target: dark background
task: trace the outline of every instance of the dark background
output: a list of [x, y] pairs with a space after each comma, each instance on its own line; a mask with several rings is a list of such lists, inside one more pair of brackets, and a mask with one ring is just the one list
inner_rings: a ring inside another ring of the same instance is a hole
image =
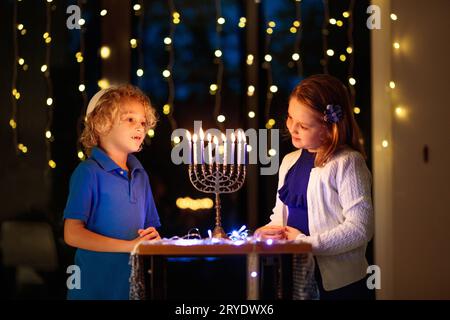
[[[53, 98], [51, 131], [55, 139], [48, 145], [44, 135], [49, 114], [46, 102], [48, 88], [40, 67], [45, 61], [45, 44], [41, 35], [45, 32], [46, 2], [26, 1], [18, 2], [18, 22], [23, 23], [27, 31], [25, 35], [18, 34], [18, 53], [29, 67], [27, 71], [14, 62], [13, 1], [0, 1], [0, 60], [2, 64], [0, 75], [0, 191], [1, 201], [0, 222], [15, 220], [47, 222], [51, 227], [58, 252], [58, 269], [53, 272], [39, 272], [45, 284], [28, 292], [18, 290], [16, 268], [0, 266], [2, 279], [1, 296], [7, 298], [16, 297], [65, 298], [65, 268], [72, 263], [73, 251], [62, 242], [62, 215], [67, 197], [70, 175], [78, 164], [77, 122], [84, 113], [86, 102], [78, 89], [80, 81], [80, 65], [74, 58], [80, 47], [80, 31], [66, 28], [66, 8], [77, 1], [56, 0], [51, 4], [52, 10], [50, 77], [53, 88]], [[324, 15], [323, 2], [318, 0], [301, 0], [301, 29], [300, 52], [303, 69], [301, 74], [291, 58], [296, 36], [288, 31], [295, 19], [296, 1], [261, 1], [259, 6], [250, 7], [246, 1], [221, 0], [222, 15], [227, 20], [220, 35], [216, 32], [216, 12], [215, 1], [173, 1], [181, 17], [173, 38], [174, 63], [172, 73], [175, 90], [173, 116], [179, 128], [193, 129], [193, 120], [203, 120], [203, 128], [218, 127], [214, 114], [215, 96], [209, 93], [210, 83], [216, 83], [218, 64], [214, 57], [214, 50], [221, 47], [224, 70], [220, 113], [226, 115], [225, 128], [264, 128], [269, 117], [276, 121], [274, 128], [283, 131], [289, 93], [300, 80], [312, 74], [324, 73], [322, 31]], [[128, 25], [131, 38], [139, 38], [140, 46], [129, 53], [129, 74], [124, 76], [148, 94], [160, 117], [154, 138], [147, 138], [146, 147], [137, 155], [149, 174], [156, 203], [163, 226], [160, 231], [163, 237], [182, 236], [195, 226], [204, 235], [214, 225], [214, 209], [197, 212], [176, 208], [175, 200], [180, 197], [205, 198], [189, 182], [186, 165], [175, 166], [170, 159], [172, 126], [161, 110], [169, 97], [168, 84], [161, 74], [169, 62], [169, 52], [163, 41], [170, 31], [171, 13], [168, 1], [144, 1], [140, 13], [136, 15], [128, 1], [128, 11], [120, 12], [120, 19], [113, 25], [104, 25], [99, 14], [103, 4], [100, 0], [79, 1], [83, 6], [85, 49], [84, 57], [86, 97], [90, 98], [99, 89], [97, 83], [104, 71], [98, 50], [104, 43], [102, 37], [108, 29]], [[222, 221], [226, 233], [246, 223], [250, 230], [267, 222], [275, 200], [277, 180], [275, 176], [253, 176], [238, 193], [222, 196]], [[370, 36], [366, 25], [368, 1], [356, 1], [352, 14], [354, 19], [353, 46], [355, 89], [355, 103], [362, 111], [355, 118], [362, 129], [370, 167], [371, 133], [370, 78]], [[342, 28], [327, 23], [328, 47], [336, 52], [328, 61], [328, 72], [348, 84], [348, 69], [351, 55], [346, 54], [347, 62], [338, 61], [348, 44], [347, 32], [348, 20], [341, 13], [349, 8], [350, 1], [329, 1], [329, 16], [345, 21]], [[18, 142], [27, 145], [28, 153], [18, 151], [9, 123], [11, 111], [12, 69], [18, 66], [17, 87], [21, 94], [18, 104], [17, 124]], [[254, 52], [256, 64], [252, 72], [259, 79], [254, 100], [247, 98], [246, 91], [250, 78], [245, 58], [249, 52]], [[238, 27], [239, 17], [257, 16], [258, 21], [256, 25], [257, 45], [248, 41], [247, 28]], [[269, 80], [278, 86], [278, 91], [273, 97], [268, 115], [265, 108]], [[280, 143], [280, 158], [294, 149], [287, 138]], [[254, 209], [248, 199], [248, 183], [256, 190], [257, 204]], [[269, 51], [273, 58], [270, 66], [271, 80], [262, 58]], [[266, 29], [270, 20], [277, 24], [268, 44]], [[48, 152], [56, 163], [55, 170], [48, 166]], [[143, 77], [137, 77], [135, 71], [140, 66], [146, 71]], [[256, 112], [255, 120], [250, 121], [247, 114], [250, 109]], [[371, 261], [372, 254], [370, 249], [368, 255]], [[249, 108], [251, 101], [257, 102]]]

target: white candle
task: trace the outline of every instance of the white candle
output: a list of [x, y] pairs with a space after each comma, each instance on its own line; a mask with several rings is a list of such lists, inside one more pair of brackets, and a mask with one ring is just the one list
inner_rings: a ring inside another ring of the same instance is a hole
[[212, 151], [211, 140], [211, 136], [208, 132], [207, 138], [208, 142], [208, 159], [207, 163], [211, 165], [212, 163]]
[[231, 135], [231, 139], [232, 143], [230, 157], [230, 164], [234, 164], [234, 159], [235, 143], [235, 138], [234, 131]]
[[227, 162], [227, 140], [225, 134], [222, 133], [223, 149], [223, 165], [226, 166]]
[[191, 164], [192, 158], [192, 151], [191, 140], [191, 136], [190, 132], [186, 130], [186, 137], [188, 141], [189, 151], [188, 149], [189, 161], [188, 163]]
[[241, 135], [241, 131], [238, 131], [238, 140], [237, 157], [237, 163], [238, 165], [242, 164], [242, 160], [241, 158], [242, 154], [242, 150]]
[[219, 143], [217, 135], [216, 137], [215, 135], [213, 139], [215, 146], [215, 161], [217, 165], [219, 164], [220, 160], [219, 147]]
[[194, 158], [193, 162], [194, 160], [194, 165], [198, 164], [197, 153], [197, 134], [193, 134], [193, 139], [192, 137], [193, 143], [194, 157], [192, 158]]
[[247, 151], [247, 147], [246, 136], [244, 132], [242, 132], [242, 139], [244, 143], [243, 148], [243, 164], [246, 165], [247, 163], [247, 158], [248, 156]]
[[203, 164], [204, 162], [204, 133], [201, 127], [200, 129], [199, 135], [200, 137], [200, 149], [201, 147], [200, 154], [200, 163]]

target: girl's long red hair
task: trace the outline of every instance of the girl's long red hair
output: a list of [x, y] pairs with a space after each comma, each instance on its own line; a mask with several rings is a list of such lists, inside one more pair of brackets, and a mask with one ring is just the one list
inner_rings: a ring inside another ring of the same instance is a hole
[[[356, 122], [352, 111], [353, 107], [350, 102], [350, 99], [347, 88], [343, 85], [341, 81], [334, 77], [326, 74], [318, 74], [309, 77], [300, 82], [294, 89], [290, 95], [290, 99], [294, 99], [314, 110], [319, 120], [326, 128], [326, 135], [323, 139], [323, 143], [317, 154], [315, 161], [315, 166], [319, 167], [325, 165], [336, 152], [342, 147], [347, 146], [361, 153], [366, 159], [361, 132]], [[329, 104], [342, 106], [343, 118], [336, 123], [328, 123], [323, 118], [326, 108]]]

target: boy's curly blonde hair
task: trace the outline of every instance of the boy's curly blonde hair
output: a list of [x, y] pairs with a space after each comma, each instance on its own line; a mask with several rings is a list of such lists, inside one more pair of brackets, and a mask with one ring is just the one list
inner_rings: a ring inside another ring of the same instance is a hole
[[144, 106], [146, 123], [145, 132], [155, 127], [157, 120], [156, 110], [151, 105], [149, 98], [138, 88], [128, 84], [108, 88], [100, 98], [96, 104], [94, 110], [87, 115], [84, 128], [80, 138], [80, 141], [88, 155], [90, 155], [92, 148], [100, 144], [100, 135], [107, 134], [111, 129], [113, 124], [117, 119], [121, 105], [124, 101], [131, 100], [136, 101]]

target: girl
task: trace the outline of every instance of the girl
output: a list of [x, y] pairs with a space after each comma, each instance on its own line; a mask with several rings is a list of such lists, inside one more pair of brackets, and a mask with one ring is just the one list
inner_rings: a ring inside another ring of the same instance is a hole
[[78, 165], [70, 179], [70, 191], [64, 213], [64, 240], [69, 245], [78, 248], [75, 257], [75, 263], [80, 269], [81, 287], [69, 288], [68, 299], [129, 299], [129, 279], [131, 270], [129, 264], [129, 253], [140, 241], [161, 239], [156, 229], [160, 223], [146, 172], [139, 161], [132, 153], [140, 151], [147, 131], [155, 126], [156, 120], [155, 110], [151, 107], [149, 99], [138, 89], [130, 85], [123, 85], [99, 91], [91, 100], [88, 106], [81, 141], [90, 157]]
[[293, 144], [298, 150], [285, 156], [280, 167], [278, 190], [275, 207], [269, 224], [256, 230], [256, 236], [265, 239], [301, 240], [311, 244], [316, 263], [316, 278], [319, 288], [321, 299], [361, 299], [369, 298], [365, 278], [368, 265], [365, 256], [366, 247], [373, 234], [373, 211], [371, 197], [371, 175], [365, 163], [361, 135], [353, 115], [347, 90], [339, 80], [329, 75], [315, 75], [303, 80], [292, 92], [289, 101], [287, 125]]

